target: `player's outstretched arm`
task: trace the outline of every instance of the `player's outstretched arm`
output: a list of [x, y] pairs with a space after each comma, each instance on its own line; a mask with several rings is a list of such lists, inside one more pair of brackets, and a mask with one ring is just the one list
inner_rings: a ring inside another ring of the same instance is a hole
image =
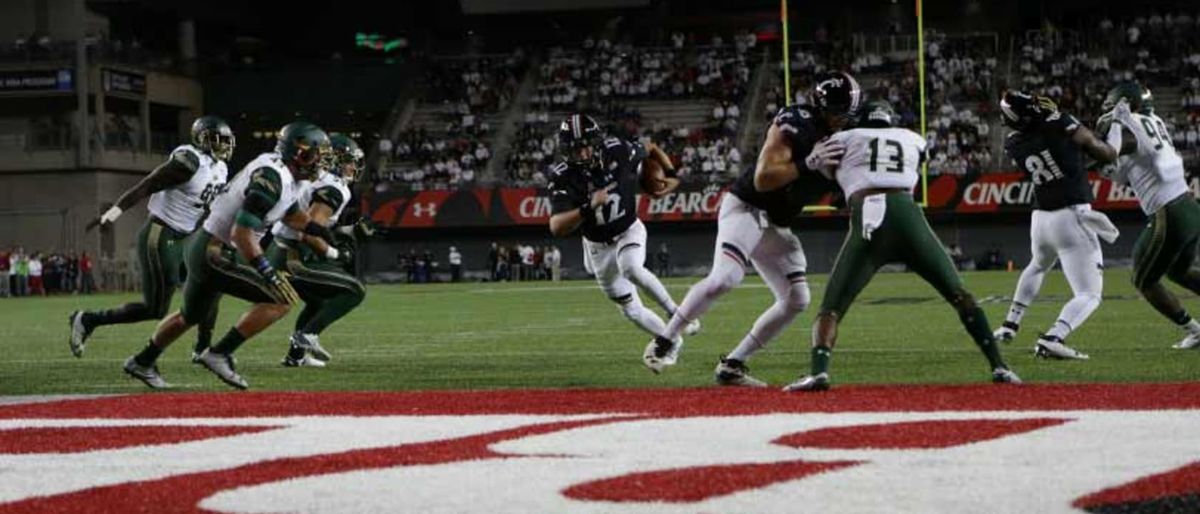
[[652, 142], [645, 145], [648, 157], [642, 162], [640, 183], [644, 192], [655, 198], [659, 198], [678, 188], [680, 181], [676, 176], [676, 171], [668, 155], [659, 147]]
[[764, 143], [757, 160], [754, 178], [754, 185], [756, 190], [763, 192], [775, 190], [785, 186], [799, 177], [799, 171], [792, 158], [792, 149], [784, 130], [777, 125], [772, 125], [769, 129]]
[[1096, 137], [1092, 131], [1085, 127], [1079, 126], [1072, 135], [1072, 141], [1077, 144], [1093, 159], [1102, 164], [1108, 164], [1114, 162], [1118, 156], [1118, 151], [1112, 146]]
[[165, 162], [161, 164], [129, 190], [125, 191], [105, 213], [89, 222], [85, 228], [85, 232], [99, 226], [106, 226], [116, 221], [123, 212], [154, 193], [182, 184], [189, 180], [199, 167], [199, 163], [194, 155], [181, 151], [174, 154]]

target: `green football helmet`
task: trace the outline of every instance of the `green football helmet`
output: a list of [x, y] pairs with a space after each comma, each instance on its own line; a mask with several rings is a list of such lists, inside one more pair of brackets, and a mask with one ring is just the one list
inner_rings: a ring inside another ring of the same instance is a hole
[[277, 143], [275, 151], [280, 154], [281, 158], [301, 180], [309, 180], [317, 176], [325, 157], [331, 150], [330, 140], [327, 134], [317, 126], [308, 122], [298, 121], [286, 125], [280, 129], [277, 135]]
[[1121, 100], [1126, 100], [1132, 112], [1143, 114], [1151, 114], [1153, 110], [1153, 99], [1150, 91], [1134, 81], [1126, 81], [1118, 84], [1109, 90], [1102, 105], [1102, 109], [1105, 113], [1113, 110]]
[[894, 126], [899, 122], [899, 118], [889, 101], [882, 99], [874, 99], [866, 103], [858, 126], [870, 128], [886, 128]]
[[193, 123], [191, 129], [191, 141], [193, 146], [207, 153], [217, 160], [226, 161], [232, 156], [236, 143], [236, 139], [229, 125], [222, 119], [216, 116], [207, 115], [197, 118]]
[[350, 183], [357, 180], [363, 168], [365, 153], [353, 139], [346, 135], [338, 133], [330, 136], [330, 151], [326, 156], [326, 162], [323, 167], [330, 172], [340, 176]]

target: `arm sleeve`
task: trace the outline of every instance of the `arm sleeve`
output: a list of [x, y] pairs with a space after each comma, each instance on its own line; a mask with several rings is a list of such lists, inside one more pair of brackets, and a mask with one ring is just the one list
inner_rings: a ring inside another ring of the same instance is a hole
[[548, 191], [550, 195], [551, 213], [556, 214], [573, 210], [579, 208], [583, 203], [577, 190], [564, 177], [558, 176], [553, 177], [548, 186]]
[[312, 201], [327, 205], [332, 211], [336, 213], [340, 207], [344, 204], [346, 200], [341, 192], [335, 187], [331, 186], [327, 186], [312, 192]]
[[262, 167], [253, 171], [245, 195], [242, 207], [239, 211], [236, 220], [238, 225], [255, 229], [261, 228], [265, 224], [265, 220], [270, 210], [279, 202], [281, 189], [281, 181], [277, 171], [268, 167]]

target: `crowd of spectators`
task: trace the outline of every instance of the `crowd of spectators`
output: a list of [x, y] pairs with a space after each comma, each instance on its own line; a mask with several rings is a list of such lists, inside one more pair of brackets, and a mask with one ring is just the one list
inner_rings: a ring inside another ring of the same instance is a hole
[[699, 97], [722, 99], [737, 103], [744, 97], [750, 76], [750, 55], [757, 42], [751, 33], [741, 33], [728, 40], [716, 35], [704, 45], [693, 44], [681, 33], [674, 33], [669, 46], [637, 46], [623, 42], [617, 43], [605, 38], [586, 38], [578, 49], [554, 48], [538, 70], [538, 86], [531, 100], [536, 108], [554, 111], [573, 111], [601, 109], [603, 103], [612, 100], [694, 98]]
[[483, 129], [467, 131], [455, 126], [445, 133], [434, 135], [421, 127], [401, 134], [394, 143], [389, 140], [381, 142], [380, 151], [392, 154], [393, 164], [384, 169], [381, 185], [386, 188], [390, 184], [401, 184], [413, 190], [452, 189], [473, 184], [492, 156], [491, 150], [484, 140], [488, 132]]
[[511, 54], [499, 56], [443, 59], [433, 59], [427, 63], [424, 75], [425, 101], [433, 103], [464, 103], [467, 111], [477, 114], [493, 113], [505, 108], [515, 93], [528, 61], [520, 49]]
[[0, 297], [17, 297], [80, 293], [87, 294], [95, 292], [96, 288], [93, 272], [93, 261], [87, 252], [79, 253], [60, 253], [26, 252], [21, 246], [0, 251]]

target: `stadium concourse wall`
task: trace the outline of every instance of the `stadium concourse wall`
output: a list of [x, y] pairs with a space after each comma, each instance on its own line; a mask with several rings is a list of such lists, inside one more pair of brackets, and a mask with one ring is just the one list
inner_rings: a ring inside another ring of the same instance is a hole
[[[527, 244], [540, 247], [555, 244], [562, 250], [568, 276], [583, 277], [581, 245], [577, 236], [554, 241], [546, 230], [551, 207], [543, 189], [500, 187], [442, 191], [393, 191], [365, 195], [361, 208], [386, 234], [365, 249], [362, 263], [367, 274], [386, 279], [389, 271], [397, 271], [399, 253], [432, 251], [435, 261], [444, 262], [449, 246], [456, 246], [463, 253], [466, 270], [484, 271], [490, 242], [504, 246]], [[976, 177], [938, 176], [930, 182], [927, 212], [932, 226], [946, 245], [958, 244], [968, 259], [981, 259], [989, 252], [998, 251], [1003, 265], [1023, 266], [1029, 258], [1029, 220], [1033, 187], [1020, 173], [991, 173]], [[711, 263], [718, 208], [727, 188], [709, 184], [689, 184], [661, 199], [639, 196], [639, 216], [649, 225], [648, 266], [656, 262], [653, 256], [666, 242], [674, 275], [703, 274]], [[1115, 244], [1104, 247], [1110, 265], [1126, 265], [1136, 236], [1145, 222], [1132, 191], [1093, 174], [1091, 181], [1096, 199], [1094, 206], [1108, 213], [1124, 234]], [[848, 219], [844, 210], [829, 209], [804, 216], [795, 227], [801, 235], [812, 272], [829, 272], [842, 243]], [[1193, 193], [1200, 197], [1200, 179], [1191, 179]], [[830, 194], [821, 203], [833, 204], [835, 200]]]

